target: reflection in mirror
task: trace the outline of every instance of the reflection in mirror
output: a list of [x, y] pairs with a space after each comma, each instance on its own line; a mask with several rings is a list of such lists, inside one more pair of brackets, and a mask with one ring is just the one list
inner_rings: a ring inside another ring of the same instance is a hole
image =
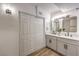
[[54, 34], [59, 33], [60, 34], [62, 32], [69, 32], [67, 33], [72, 32], [77, 32], [77, 16], [72, 16], [68, 15], [60, 18], [56, 18], [52, 20], [52, 33]]
[[65, 32], [77, 32], [77, 16], [72, 16], [68, 15], [70, 16], [66, 17], [65, 18], [63, 21], [63, 27], [65, 30]]
[[52, 27], [53, 33], [56, 32], [54, 33], [61, 32], [63, 27], [62, 25], [63, 23], [62, 24], [63, 20], [63, 16], [62, 18], [58, 18], [53, 20], [52, 23]]
[[58, 32], [59, 26], [59, 20], [57, 19], [54, 20], [54, 24], [55, 28], [54, 26], [56, 32], [57, 30]]

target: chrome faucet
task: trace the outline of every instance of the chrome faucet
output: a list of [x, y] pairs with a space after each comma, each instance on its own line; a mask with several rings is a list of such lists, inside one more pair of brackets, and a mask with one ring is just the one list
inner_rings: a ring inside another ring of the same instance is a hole
[[65, 36], [69, 36], [69, 32], [67, 32], [67, 35], [65, 32]]
[[69, 32], [67, 32], [67, 36], [69, 36]]

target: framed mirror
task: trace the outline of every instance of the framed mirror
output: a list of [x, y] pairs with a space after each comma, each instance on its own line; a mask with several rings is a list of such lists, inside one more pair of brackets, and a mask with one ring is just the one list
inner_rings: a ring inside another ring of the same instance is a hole
[[52, 30], [53, 34], [55, 32], [77, 32], [77, 16], [73, 16], [67, 15], [68, 16], [57, 18], [53, 19], [52, 24]]

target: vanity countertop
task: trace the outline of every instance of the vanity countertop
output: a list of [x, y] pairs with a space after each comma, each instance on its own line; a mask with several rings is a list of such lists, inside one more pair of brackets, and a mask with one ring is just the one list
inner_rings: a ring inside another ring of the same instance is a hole
[[49, 33], [46, 33], [46, 35], [51, 35], [52, 36], [64, 38], [68, 39], [75, 40], [79, 41], [79, 37], [72, 37], [61, 35], [57, 35]]

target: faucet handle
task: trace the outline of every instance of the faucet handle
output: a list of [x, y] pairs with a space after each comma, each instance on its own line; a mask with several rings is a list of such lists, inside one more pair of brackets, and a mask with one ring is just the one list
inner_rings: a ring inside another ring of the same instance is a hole
[[69, 36], [72, 37], [72, 35]]
[[66, 37], [66, 32], [65, 35]]

